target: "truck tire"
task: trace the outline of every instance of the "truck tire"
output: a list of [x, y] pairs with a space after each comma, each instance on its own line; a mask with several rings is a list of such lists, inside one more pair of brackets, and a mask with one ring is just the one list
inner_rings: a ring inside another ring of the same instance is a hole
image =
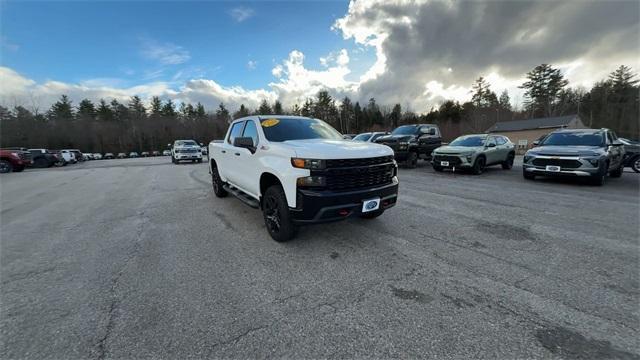
[[0, 173], [9, 173], [13, 171], [13, 167], [11, 163], [8, 161], [4, 160], [0, 160]]
[[515, 155], [514, 153], [509, 153], [507, 159], [500, 165], [502, 165], [502, 169], [506, 170], [510, 170], [513, 166]]
[[406, 166], [409, 168], [415, 168], [417, 165], [418, 160], [418, 156], [416, 152], [411, 151], [411, 152], [408, 153], [406, 161]]
[[379, 210], [363, 213], [360, 216], [361, 218], [366, 219], [372, 219], [376, 218], [384, 213], [384, 209], [379, 209]]
[[220, 177], [216, 164], [212, 164], [211, 176], [212, 178], [212, 185], [214, 193], [217, 197], [222, 198], [227, 196], [228, 195], [227, 191], [223, 188], [224, 184], [224, 183]]
[[297, 232], [297, 228], [291, 218], [288, 205], [284, 191], [281, 185], [277, 184], [269, 187], [265, 192], [262, 201], [262, 209], [266, 227], [271, 237], [278, 242], [284, 242], [293, 238]]
[[22, 172], [25, 168], [25, 166], [23, 165], [19, 166], [17, 166], [13, 167], [13, 172]]
[[44, 158], [37, 158], [34, 162], [34, 167], [41, 168], [46, 168], [50, 166], [50, 163]]

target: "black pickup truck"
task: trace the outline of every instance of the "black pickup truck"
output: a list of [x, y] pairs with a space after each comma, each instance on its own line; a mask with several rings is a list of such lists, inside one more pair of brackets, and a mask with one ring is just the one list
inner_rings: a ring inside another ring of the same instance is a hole
[[442, 145], [441, 133], [437, 125], [429, 124], [413, 124], [411, 125], [402, 125], [392, 131], [390, 135], [379, 137], [376, 141], [376, 143], [387, 145], [394, 150], [395, 158], [398, 162], [404, 161], [408, 167], [412, 168], [416, 166], [418, 158], [430, 159], [432, 151]]

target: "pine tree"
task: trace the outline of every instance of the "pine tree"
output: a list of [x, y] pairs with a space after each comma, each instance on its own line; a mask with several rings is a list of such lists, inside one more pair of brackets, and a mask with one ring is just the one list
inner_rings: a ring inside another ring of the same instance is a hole
[[301, 109], [300, 113], [302, 116], [309, 117], [313, 116], [313, 113], [314, 103], [312, 99], [306, 99], [306, 100]]
[[91, 101], [87, 99], [83, 99], [79, 104], [76, 114], [76, 119], [80, 121], [93, 121], [96, 116], [96, 109], [94, 105]]
[[398, 103], [399, 104], [395, 104], [391, 113], [390, 116], [392, 128], [394, 128], [398, 127], [402, 114], [401, 105]]
[[100, 101], [99, 105], [97, 109], [97, 113], [96, 118], [100, 121], [105, 122], [109, 122], [114, 120], [114, 117], [112, 109], [109, 106], [104, 99], [100, 99]]
[[340, 105], [340, 114], [341, 130], [347, 133], [351, 132], [353, 128], [354, 112], [353, 104], [349, 98], [345, 96]]
[[272, 114], [272, 110], [271, 108], [265, 99], [264, 101], [263, 99], [257, 111], [257, 114], [260, 115], [268, 115]]
[[245, 117], [249, 115], [250, 113], [248, 109], [246, 108], [244, 104], [241, 104], [239, 110], [234, 113], [233, 118], [236, 119]]
[[531, 71], [526, 74], [528, 81], [519, 87], [525, 90], [525, 105], [528, 111], [534, 116], [551, 116], [555, 115], [555, 106], [558, 102], [558, 98], [563, 88], [568, 85], [568, 82], [561, 73], [559, 69], [555, 69], [548, 64], [542, 64], [537, 66]]
[[226, 108], [223, 103], [220, 103], [218, 108], [216, 112], [216, 119], [219, 121], [217, 122], [226, 123], [230, 122], [231, 119], [229, 111]]
[[177, 114], [175, 109], [175, 105], [171, 99], [168, 99], [162, 107], [162, 108], [161, 112], [164, 117], [171, 119], [175, 119]]
[[150, 113], [152, 117], [157, 118], [161, 116], [162, 114], [162, 103], [159, 97], [155, 96], [151, 98], [150, 109]]
[[510, 98], [506, 89], [501, 94], [499, 98], [499, 105], [501, 109], [506, 110], [511, 110], [511, 107]]
[[272, 113], [276, 115], [283, 115], [284, 113], [282, 105], [278, 100], [276, 100], [273, 106], [273, 109]]
[[72, 121], [74, 118], [74, 114], [72, 104], [67, 95], [62, 95], [59, 101], [53, 104], [48, 112], [47, 117], [49, 121], [57, 122], [62, 121]]

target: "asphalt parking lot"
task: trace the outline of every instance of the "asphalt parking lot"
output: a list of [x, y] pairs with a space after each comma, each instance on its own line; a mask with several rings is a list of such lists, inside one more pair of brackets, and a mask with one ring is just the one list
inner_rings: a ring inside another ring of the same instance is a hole
[[399, 204], [376, 220], [357, 219], [303, 228], [295, 241], [277, 244], [267, 235], [261, 213], [230, 197], [221, 200], [213, 196], [206, 164], [171, 165], [169, 157], [98, 161], [62, 168], [29, 170], [0, 177], [1, 218], [0, 248], [1, 302], [0, 333], [1, 358], [345, 358], [435, 357], [442, 358], [640, 358], [639, 204], [640, 175], [628, 172], [602, 187], [559, 180], [524, 181], [519, 164], [508, 172], [496, 167], [479, 176], [435, 172], [422, 161], [417, 169], [401, 169]]

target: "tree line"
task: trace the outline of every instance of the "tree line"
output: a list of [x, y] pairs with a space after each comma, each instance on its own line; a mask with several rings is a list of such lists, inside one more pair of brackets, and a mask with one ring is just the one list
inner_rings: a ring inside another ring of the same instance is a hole
[[619, 136], [638, 138], [640, 113], [639, 100], [640, 89], [634, 72], [627, 66], [621, 66], [589, 90], [571, 87], [560, 71], [548, 64], [541, 64], [526, 74], [526, 80], [521, 86], [526, 97], [522, 109], [513, 109], [509, 95], [505, 90], [498, 96], [482, 76], [473, 83], [471, 100], [463, 103], [448, 99], [423, 114], [401, 109], [401, 104], [379, 105], [373, 97], [367, 103], [354, 102], [348, 97], [335, 99], [325, 90], [319, 91], [317, 95], [287, 109], [278, 101], [272, 104], [264, 100], [256, 110], [241, 105], [233, 114], [222, 102], [214, 112], [207, 112], [202, 104], [176, 103], [170, 99], [165, 101], [155, 96], [146, 107], [141, 98], [134, 96], [125, 104], [114, 99], [109, 102], [103, 99], [96, 104], [86, 98], [75, 106], [65, 94], [43, 114], [20, 105], [9, 108], [0, 105], [0, 147], [20, 146], [34, 148], [77, 148], [87, 152], [109, 152], [162, 150], [175, 139], [186, 138], [204, 142], [223, 137], [230, 120], [254, 114], [299, 115], [323, 119], [343, 133], [390, 130], [400, 125], [414, 123], [433, 123], [439, 125], [445, 139], [449, 140], [462, 134], [483, 132], [497, 121], [507, 121], [528, 118], [579, 114], [586, 125], [596, 128], [607, 127], [616, 131]]

